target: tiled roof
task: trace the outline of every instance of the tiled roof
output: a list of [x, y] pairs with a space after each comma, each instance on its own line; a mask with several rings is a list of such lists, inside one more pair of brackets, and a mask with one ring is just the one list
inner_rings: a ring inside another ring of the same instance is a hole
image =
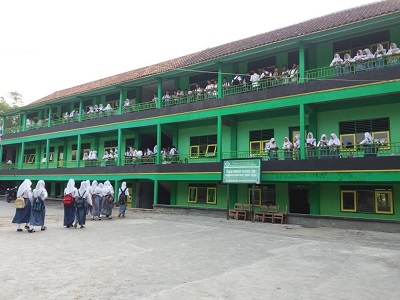
[[207, 61], [232, 54], [296, 37], [314, 33], [368, 19], [399, 11], [400, 5], [400, 0], [385, 0], [337, 12], [272, 31], [218, 46], [187, 55], [157, 64], [122, 73], [66, 89], [55, 92], [28, 105], [28, 106], [47, 102], [65, 97], [76, 95], [93, 90], [126, 82], [167, 71], [173, 69], [181, 68]]

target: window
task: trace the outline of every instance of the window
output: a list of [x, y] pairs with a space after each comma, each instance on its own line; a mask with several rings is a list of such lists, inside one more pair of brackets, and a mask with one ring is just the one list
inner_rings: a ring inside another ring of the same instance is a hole
[[203, 157], [214, 157], [217, 150], [217, 135], [209, 135], [205, 136], [201, 136], [191, 137], [190, 140], [190, 157], [192, 158]]
[[375, 143], [376, 143], [379, 145], [379, 149], [382, 150], [390, 150], [390, 142], [389, 131], [383, 131], [379, 132], [374, 132], [372, 133], [372, 137]]
[[341, 211], [354, 212], [356, 212], [356, 192], [354, 191], [341, 190]]
[[[54, 162], [54, 147], [50, 147], [49, 152], [49, 162]], [[46, 162], [46, 147], [45, 147], [43, 152], [43, 156], [41, 162], [44, 163]]]
[[[254, 204], [255, 206], [266, 205], [275, 205], [276, 203], [276, 190], [275, 185], [255, 185]], [[248, 203], [251, 204], [251, 199], [253, 186], [252, 185], [248, 185]]]
[[375, 205], [376, 205], [375, 209], [377, 213], [392, 214], [393, 214], [393, 208], [392, 191], [388, 191], [382, 190], [383, 191], [377, 190], [375, 192]]
[[114, 140], [110, 141], [105, 141], [104, 144], [104, 154], [106, 150], [108, 154], [109, 153], [112, 151], [114, 153], [117, 148], [118, 144], [118, 141], [117, 140]]
[[[85, 144], [81, 144], [81, 150], [80, 159], [82, 159], [85, 152], [89, 154], [90, 150], [90, 148], [91, 144], [89, 143], [83, 143]], [[72, 145], [71, 157], [71, 161], [76, 161], [77, 157], [77, 145], [75, 144]]]
[[356, 136], [355, 134], [342, 134], [341, 136], [340, 134], [341, 151], [353, 151], [355, 150]]
[[[360, 143], [365, 138], [364, 136], [365, 132], [369, 132], [376, 143], [380, 143], [381, 139], [384, 148], [379, 149], [390, 149], [389, 118], [377, 118], [379, 119], [360, 120], [339, 122], [339, 132], [343, 150], [347, 150], [347, 143], [351, 142], [355, 145]], [[355, 147], [351, 148], [355, 150]]]
[[188, 202], [190, 203], [207, 204], [217, 204], [217, 189], [215, 185], [203, 184], [196, 184], [198, 185], [193, 185], [189, 186], [188, 195]]
[[393, 214], [393, 200], [392, 189], [391, 187], [373, 186], [360, 186], [356, 187], [342, 187], [341, 192], [341, 211], [346, 212], [371, 213], [382, 214]]
[[25, 149], [24, 156], [24, 163], [28, 163], [31, 164], [35, 162], [35, 149], [27, 149], [26, 151]]
[[251, 155], [263, 154], [265, 146], [265, 144], [269, 142], [272, 137], [273, 139], [274, 135], [274, 129], [265, 129], [261, 130], [249, 131], [249, 150]]
[[357, 50], [364, 50], [365, 48], [369, 48], [373, 54], [376, 50], [377, 44], [382, 44], [388, 51], [388, 42], [386, 42], [390, 40], [390, 30], [380, 31], [381, 32], [370, 33], [366, 35], [355, 37], [343, 40], [333, 43], [333, 53], [349, 53], [353, 58], [356, 54]]

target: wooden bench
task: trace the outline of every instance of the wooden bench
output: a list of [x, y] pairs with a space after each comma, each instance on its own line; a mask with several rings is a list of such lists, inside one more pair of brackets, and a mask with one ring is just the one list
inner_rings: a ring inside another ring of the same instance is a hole
[[273, 222], [275, 213], [278, 213], [279, 211], [279, 205], [269, 205], [268, 208], [268, 212], [264, 213], [262, 221], [264, 223], [265, 221], [270, 219], [272, 224]]
[[285, 223], [286, 225], [287, 221], [288, 207], [289, 206], [286, 206], [285, 211], [281, 212], [277, 211], [279, 212], [274, 213], [272, 221], [272, 223], [276, 223], [275, 222], [280, 220], [281, 225], [282, 224]]
[[247, 212], [248, 211], [244, 210], [243, 203], [235, 203], [234, 208], [230, 210], [229, 211], [229, 217], [231, 218], [235, 218], [233, 219], [238, 220], [241, 218], [243, 218], [243, 220], [246, 220], [247, 216]]
[[261, 205], [259, 208], [259, 210], [254, 212], [253, 221], [256, 221], [258, 219], [260, 221], [262, 221], [264, 218], [264, 214], [267, 213], [268, 213], [268, 206], [266, 205]]

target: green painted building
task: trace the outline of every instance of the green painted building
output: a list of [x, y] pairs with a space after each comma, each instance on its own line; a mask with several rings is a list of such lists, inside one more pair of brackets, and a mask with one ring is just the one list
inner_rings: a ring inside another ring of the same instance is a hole
[[[275, 204], [289, 211], [289, 222], [359, 220], [398, 224], [400, 219], [400, 59], [392, 43], [400, 43], [400, 1], [386, 0], [332, 14], [146, 67], [56, 92], [21, 108], [2, 114], [1, 178], [2, 188], [19, 184], [26, 178], [36, 181], [43, 179], [51, 197], [62, 197], [68, 179], [110, 181], [117, 188], [126, 180], [131, 193], [131, 206], [139, 208], [186, 209], [200, 209], [205, 212], [223, 212], [236, 202], [250, 203], [253, 189], [255, 209], [261, 205]], [[257, 184], [224, 184], [221, 176], [223, 159], [261, 158], [261, 182]], [[375, 54], [378, 44], [386, 48], [386, 53], [330, 67], [335, 53], [343, 57], [346, 52], [354, 59], [359, 49]], [[329, 138], [335, 132], [341, 143], [336, 147], [307, 147], [305, 142], [310, 131], [318, 143], [323, 133]], [[247, 72], [260, 74], [263, 68], [273, 73], [276, 65], [280, 74], [247, 83], [233, 84], [238, 73], [243, 81]], [[283, 149], [285, 136], [293, 143], [296, 135], [300, 137], [299, 147]], [[366, 131], [371, 134], [372, 145], [360, 145]], [[273, 137], [277, 143], [277, 151], [266, 147]], [[215, 84], [214, 89], [207, 89], [209, 79]], [[118, 153], [103, 160], [104, 153]], [[135, 150], [142, 150], [142, 155], [132, 156]], [[155, 149], [158, 153], [146, 155], [146, 151]], [[284, 64], [291, 71], [282, 74]], [[179, 151], [175, 154], [169, 151], [174, 146]]]

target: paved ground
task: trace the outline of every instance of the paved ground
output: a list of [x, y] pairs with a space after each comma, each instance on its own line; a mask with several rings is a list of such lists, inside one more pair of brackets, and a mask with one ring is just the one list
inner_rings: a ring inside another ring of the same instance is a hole
[[88, 221], [85, 229], [67, 229], [62, 226], [63, 206], [54, 202], [47, 205], [47, 231], [31, 233], [17, 233], [15, 225], [10, 223], [14, 213], [14, 206], [0, 198], [0, 299], [236, 299], [400, 299], [400, 234], [321, 228], [305, 228], [293, 225], [266, 224], [199, 216], [185, 216], [133, 211], [128, 211], [126, 219]]

